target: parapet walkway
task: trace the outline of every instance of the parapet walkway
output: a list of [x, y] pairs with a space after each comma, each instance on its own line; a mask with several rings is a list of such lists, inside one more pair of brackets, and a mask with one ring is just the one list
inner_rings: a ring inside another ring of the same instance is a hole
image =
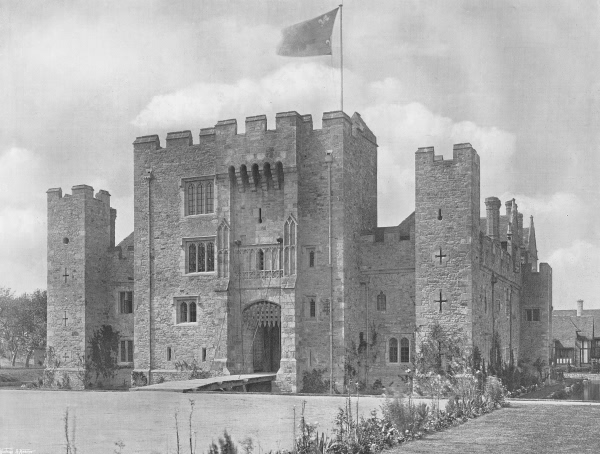
[[276, 377], [276, 373], [256, 373], [254, 374], [243, 374], [213, 377], [204, 379], [195, 379], [180, 381], [172, 381], [140, 387], [130, 388], [130, 391], [160, 391], [185, 393], [190, 392], [213, 391], [226, 391], [236, 389], [246, 392], [261, 386], [268, 385], [270, 391], [270, 384]]

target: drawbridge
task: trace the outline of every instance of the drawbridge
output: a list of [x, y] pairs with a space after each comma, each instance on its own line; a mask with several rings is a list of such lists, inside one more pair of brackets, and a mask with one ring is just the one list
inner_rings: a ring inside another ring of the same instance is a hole
[[130, 388], [130, 391], [152, 391], [175, 392], [186, 393], [195, 392], [218, 391], [264, 392], [271, 392], [271, 382], [276, 378], [276, 373], [254, 373], [252, 374], [242, 374], [222, 376], [200, 379], [196, 379], [164, 382], [141, 387]]

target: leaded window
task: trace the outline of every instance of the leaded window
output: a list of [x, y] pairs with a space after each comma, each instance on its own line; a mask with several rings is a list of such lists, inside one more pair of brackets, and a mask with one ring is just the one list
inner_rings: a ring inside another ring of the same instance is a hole
[[284, 255], [284, 275], [288, 276], [297, 274], [296, 273], [296, 221], [291, 215], [284, 225], [283, 251]]
[[405, 363], [411, 362], [410, 361], [410, 342], [408, 338], [404, 337], [400, 340], [400, 362]]
[[218, 263], [218, 267], [219, 277], [227, 277], [229, 274], [229, 256], [230, 234], [230, 230], [227, 223], [224, 219], [217, 230], [217, 243]]
[[177, 311], [176, 318], [178, 324], [187, 323], [193, 323], [197, 322], [197, 305], [195, 300], [191, 300], [183, 301], [179, 300], [176, 305]]
[[391, 338], [389, 341], [389, 362], [392, 363], [398, 363], [398, 340], [395, 338]]
[[213, 182], [210, 180], [199, 180], [197, 181], [189, 181], [185, 183], [186, 209], [186, 215], [190, 215], [209, 214], [214, 212], [214, 191]]
[[179, 305], [179, 323], [187, 323], [188, 319], [187, 314], [188, 316], [188, 306], [186, 302], [181, 302]]
[[525, 309], [525, 320], [529, 322], [539, 322], [540, 320], [540, 309], [538, 308], [535, 308], [531, 309]]
[[133, 313], [133, 291], [123, 291], [119, 293], [119, 313], [124, 314], [129, 314]]
[[119, 359], [121, 363], [129, 363], [133, 362], [133, 340], [121, 340], [119, 348]]
[[194, 240], [192, 241], [186, 241], [186, 248], [187, 255], [186, 266], [186, 273], [209, 272], [215, 272], [215, 249], [213, 240]]

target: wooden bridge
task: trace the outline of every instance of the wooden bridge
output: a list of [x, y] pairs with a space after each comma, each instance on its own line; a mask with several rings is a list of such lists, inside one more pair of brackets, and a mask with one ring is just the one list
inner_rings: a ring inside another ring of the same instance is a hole
[[202, 379], [195, 379], [179, 381], [172, 381], [140, 387], [130, 388], [130, 391], [153, 391], [176, 392], [186, 393], [193, 392], [216, 391], [239, 391], [246, 392], [250, 391], [271, 392], [271, 383], [276, 377], [276, 373], [256, 373], [254, 374], [242, 374], [214, 377]]

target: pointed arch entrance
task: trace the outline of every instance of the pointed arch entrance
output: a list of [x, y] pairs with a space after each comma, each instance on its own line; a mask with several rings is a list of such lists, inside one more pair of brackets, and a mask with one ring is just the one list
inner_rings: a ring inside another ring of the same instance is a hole
[[281, 309], [278, 304], [263, 300], [253, 303], [244, 310], [243, 317], [247, 338], [251, 339], [252, 355], [253, 372], [277, 372], [280, 366], [281, 354]]

